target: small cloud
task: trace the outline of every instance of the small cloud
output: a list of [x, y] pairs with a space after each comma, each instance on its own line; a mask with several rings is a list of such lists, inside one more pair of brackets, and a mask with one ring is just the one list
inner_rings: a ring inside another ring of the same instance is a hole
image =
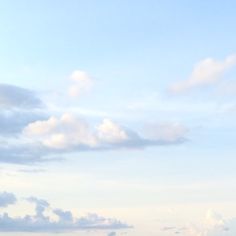
[[70, 77], [73, 83], [69, 88], [68, 92], [69, 96], [73, 97], [77, 97], [82, 96], [80, 95], [89, 91], [93, 85], [93, 81], [92, 79], [87, 72], [79, 70], [75, 70]]
[[146, 128], [146, 132], [152, 139], [165, 141], [168, 142], [172, 142], [184, 138], [188, 132], [188, 129], [183, 125], [179, 123], [163, 123], [159, 124], [152, 124], [147, 126]]
[[183, 92], [196, 87], [200, 87], [202, 86], [214, 84], [220, 80], [226, 71], [236, 65], [236, 55], [232, 55], [227, 57], [226, 56], [225, 60], [221, 61], [216, 60], [212, 58], [207, 58], [201, 61], [195, 65], [192, 72], [190, 76], [187, 80], [184, 80], [171, 85], [170, 87], [170, 91], [174, 93], [178, 93]]

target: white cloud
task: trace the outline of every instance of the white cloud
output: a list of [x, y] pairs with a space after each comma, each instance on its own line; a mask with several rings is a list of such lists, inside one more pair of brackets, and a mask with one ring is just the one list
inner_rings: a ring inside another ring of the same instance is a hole
[[128, 134], [119, 126], [110, 120], [108, 119], [104, 119], [102, 123], [97, 127], [98, 134], [97, 134], [99, 139], [102, 141], [110, 143], [117, 143], [128, 140], [129, 139]]
[[79, 70], [75, 70], [70, 77], [71, 81], [72, 79], [73, 84], [69, 87], [69, 91], [68, 92], [71, 97], [77, 97], [84, 93], [89, 91], [91, 88], [93, 84], [93, 80], [92, 79], [88, 74], [87, 72]]
[[179, 124], [167, 125], [163, 125], [156, 129], [156, 134], [150, 139], [140, 137], [136, 132], [123, 128], [114, 122], [108, 119], [104, 119], [101, 123], [94, 128], [89, 126], [85, 121], [77, 118], [72, 115], [65, 113], [60, 118], [52, 117], [47, 120], [32, 122], [23, 131], [23, 135], [40, 142], [45, 146], [50, 148], [66, 150], [71, 149], [81, 150], [88, 149], [104, 149], [128, 147], [142, 147], [156, 145], [160, 145], [178, 143], [183, 140], [186, 132], [185, 128]]
[[175, 93], [182, 92], [188, 90], [192, 88], [216, 83], [222, 76], [224, 73], [232, 67], [236, 65], [236, 55], [232, 55], [227, 57], [226, 56], [225, 60], [221, 61], [216, 60], [212, 58], [207, 58], [201, 61], [195, 65], [189, 79], [175, 83], [170, 88], [171, 91]]
[[65, 113], [60, 118], [52, 117], [47, 120], [41, 121], [37, 121], [30, 124], [25, 128], [23, 132], [28, 136], [33, 137], [39, 137], [39, 139], [45, 146], [53, 148], [57, 148], [62, 149], [80, 145], [84, 145], [94, 147], [97, 145], [97, 139], [89, 129], [87, 123], [82, 120], [76, 118], [70, 114]]
[[83, 120], [79, 119], [75, 117], [71, 114], [65, 113], [60, 118], [52, 117], [47, 120], [38, 121], [31, 123], [24, 129], [23, 133], [29, 137], [39, 138], [42, 144], [48, 147], [53, 148], [64, 149], [79, 146], [86, 146], [90, 148], [97, 148], [103, 146], [103, 144], [116, 144], [124, 142], [129, 139], [128, 135], [125, 130], [120, 127], [119, 125], [108, 119], [104, 119], [95, 129], [91, 129], [89, 125]]

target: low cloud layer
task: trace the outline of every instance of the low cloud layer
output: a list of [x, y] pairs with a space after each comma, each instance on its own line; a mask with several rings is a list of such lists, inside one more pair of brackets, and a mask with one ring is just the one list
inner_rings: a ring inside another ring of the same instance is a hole
[[[60, 209], [56, 209], [52, 208], [50, 204], [45, 200], [34, 197], [30, 197], [25, 200], [35, 205], [35, 215], [27, 215], [20, 217], [12, 217], [5, 211], [0, 217], [0, 232], [38, 232], [42, 233], [53, 232], [58, 232], [86, 230], [102, 230], [113, 229], [117, 230], [130, 228], [130, 226], [116, 219], [103, 217], [96, 214], [89, 214], [86, 216], [78, 218], [73, 216], [72, 212]], [[5, 199], [9, 199], [14, 195], [10, 193], [2, 193], [0, 196], [0, 205], [1, 203], [1, 196]], [[54, 216], [53, 219], [45, 214], [46, 211], [52, 213], [50, 214]], [[10, 204], [14, 204], [11, 198], [11, 202], [4, 203], [4, 207]]]

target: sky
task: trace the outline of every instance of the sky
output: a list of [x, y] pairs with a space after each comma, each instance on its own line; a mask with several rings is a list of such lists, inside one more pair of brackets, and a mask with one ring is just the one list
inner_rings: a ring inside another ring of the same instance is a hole
[[86, 236], [228, 236], [236, 236], [236, 162], [235, 155], [236, 123], [236, 49], [235, 14], [236, 2], [231, 0], [224, 1], [150, 0], [143, 1], [107, 0], [34, 0], [0, 0], [0, 236], [33, 236], [37, 235]]

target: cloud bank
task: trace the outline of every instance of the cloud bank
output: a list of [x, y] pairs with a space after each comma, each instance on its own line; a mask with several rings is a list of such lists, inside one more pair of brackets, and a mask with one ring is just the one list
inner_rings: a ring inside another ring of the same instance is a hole
[[[104, 230], [108, 229], [112, 230], [127, 229], [131, 227], [125, 223], [113, 218], [108, 218], [100, 216], [96, 214], [89, 214], [86, 216], [78, 218], [73, 216], [72, 212], [60, 209], [56, 209], [52, 208], [50, 204], [45, 200], [34, 197], [30, 197], [25, 200], [35, 205], [35, 215], [27, 215], [20, 217], [12, 217], [5, 211], [0, 217], [0, 232], [38, 232], [42, 233], [53, 232], [58, 232], [86, 230]], [[9, 204], [13, 204], [16, 202], [16, 198], [14, 198], [14, 194], [8, 193], [0, 193], [0, 203], [3, 207], [7, 207]], [[49, 211], [54, 217], [53, 219], [45, 214], [46, 211]]]

